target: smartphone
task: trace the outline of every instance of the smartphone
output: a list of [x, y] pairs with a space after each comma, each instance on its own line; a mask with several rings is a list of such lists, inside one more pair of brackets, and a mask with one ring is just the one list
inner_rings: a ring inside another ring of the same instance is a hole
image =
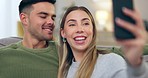
[[122, 19], [131, 23], [135, 24], [135, 21], [131, 18], [123, 13], [122, 8], [125, 7], [132, 10], [134, 9], [133, 0], [112, 0], [113, 6], [113, 14], [114, 28], [114, 35], [116, 39], [121, 39], [119, 40], [124, 39], [132, 39], [136, 37], [132, 34], [132, 33], [125, 29], [118, 26], [117, 25], [115, 21], [115, 18], [118, 17]]

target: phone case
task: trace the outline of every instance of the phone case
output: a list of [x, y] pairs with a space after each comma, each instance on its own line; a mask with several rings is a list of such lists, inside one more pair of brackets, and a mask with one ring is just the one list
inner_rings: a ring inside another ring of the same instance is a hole
[[126, 21], [130, 22], [134, 24], [135, 22], [133, 19], [127, 16], [122, 12], [122, 8], [125, 7], [131, 9], [133, 9], [133, 0], [112, 0], [113, 4], [113, 12], [114, 26], [114, 34], [116, 39], [128, 39], [135, 38], [135, 36], [130, 32], [125, 29], [118, 26], [117, 25], [115, 22], [115, 18], [118, 17]]

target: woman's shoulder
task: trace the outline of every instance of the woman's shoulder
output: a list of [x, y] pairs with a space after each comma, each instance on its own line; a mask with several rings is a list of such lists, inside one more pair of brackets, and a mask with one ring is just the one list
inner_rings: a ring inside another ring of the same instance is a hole
[[123, 57], [115, 53], [108, 53], [106, 54], [99, 54], [101, 58], [105, 59], [109, 59], [110, 57], [110, 60], [114, 59], [118, 59], [122, 60], [123, 58]]
[[126, 68], [127, 67], [126, 64], [125, 60], [122, 58], [123, 57], [119, 55], [114, 53], [110, 53], [106, 54], [100, 54], [97, 60], [95, 67], [94, 72], [98, 72], [100, 70], [102, 71], [100, 72], [111, 73], [107, 75], [112, 75], [119, 71], [124, 71]]
[[[126, 70], [126, 63], [124, 59], [123, 60], [122, 56], [119, 55], [114, 53], [109, 53], [107, 54], [99, 54], [99, 57], [98, 58], [93, 72], [93, 76], [96, 78], [99, 76], [102, 77], [104, 77], [104, 73], [109, 73], [105, 75], [108, 75], [106, 76], [105, 77], [105, 78], [114, 76], [114, 75], [118, 73], [116, 72], [122, 72]], [[95, 74], [98, 73], [100, 74]]]
[[125, 65], [126, 63], [123, 57], [117, 54], [113, 53], [110, 53], [106, 54], [99, 54], [99, 56], [97, 60], [98, 63], [100, 63], [98, 64], [103, 63], [107, 65], [111, 65], [109, 64], [113, 65], [117, 65], [115, 64], [120, 65]]

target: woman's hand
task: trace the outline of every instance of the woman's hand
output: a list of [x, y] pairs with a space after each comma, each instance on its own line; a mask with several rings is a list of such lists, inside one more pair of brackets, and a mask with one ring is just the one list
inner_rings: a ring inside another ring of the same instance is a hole
[[139, 13], [135, 10], [133, 11], [126, 8], [124, 8], [123, 11], [126, 15], [130, 16], [133, 20], [135, 20], [136, 23], [134, 24], [130, 23], [127, 21], [125, 21], [119, 18], [116, 19], [116, 23], [121, 27], [125, 28], [126, 29], [135, 35], [135, 39], [121, 40], [117, 40], [117, 41], [122, 47], [125, 59], [133, 66], [135, 67], [140, 65], [142, 61], [143, 49], [146, 42], [147, 38], [146, 30], [142, 19]]

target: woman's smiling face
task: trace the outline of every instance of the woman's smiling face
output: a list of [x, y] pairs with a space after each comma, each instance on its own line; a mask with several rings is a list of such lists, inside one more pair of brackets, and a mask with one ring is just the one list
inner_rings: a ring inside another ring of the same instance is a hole
[[92, 21], [89, 16], [85, 11], [79, 10], [73, 10], [75, 11], [72, 11], [67, 15], [66, 20], [64, 26], [64, 27], [61, 31], [61, 33], [62, 37], [66, 38], [66, 39], [70, 46], [73, 52], [85, 52], [88, 47], [90, 44], [92, 40], [93, 34], [93, 28]]

